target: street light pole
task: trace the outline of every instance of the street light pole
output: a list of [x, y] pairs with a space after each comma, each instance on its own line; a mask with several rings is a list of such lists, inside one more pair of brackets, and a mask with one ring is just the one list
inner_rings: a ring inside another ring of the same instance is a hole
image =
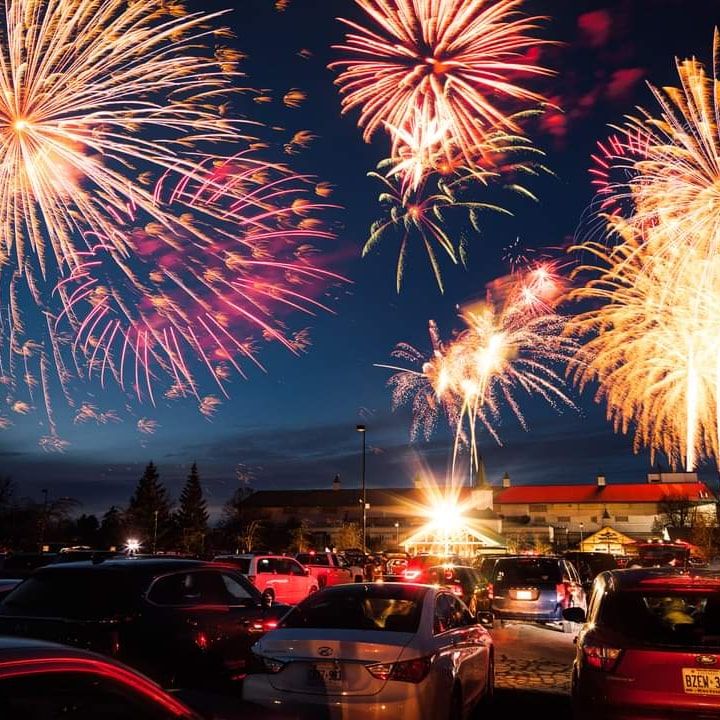
[[158, 517], [159, 511], [155, 509], [154, 514], [154, 523], [153, 546], [153, 555], [155, 555], [157, 550], [157, 544], [158, 522]]
[[367, 532], [367, 509], [366, 488], [365, 465], [366, 443], [366, 426], [359, 423], [356, 427], [356, 431], [362, 434], [362, 448], [361, 471], [361, 483], [362, 495], [361, 499], [362, 507], [362, 543], [363, 555], [367, 550], [366, 536]]
[[584, 535], [583, 533], [584, 529], [584, 523], [580, 521], [579, 525], [580, 529], [580, 546], [579, 550], [582, 552], [583, 551], [583, 547]]
[[44, 488], [41, 491], [44, 498], [43, 503], [43, 507], [41, 523], [41, 531], [39, 547], [40, 552], [42, 552], [45, 544], [45, 539], [47, 526], [48, 500], [48, 489]]
[[400, 525], [399, 522], [395, 522], [394, 527], [395, 525], [396, 531], [396, 546], [399, 546], [399, 529]]

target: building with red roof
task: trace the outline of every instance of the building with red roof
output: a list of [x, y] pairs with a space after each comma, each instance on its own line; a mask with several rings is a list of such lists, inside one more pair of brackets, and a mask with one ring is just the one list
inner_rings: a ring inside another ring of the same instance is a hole
[[546, 530], [559, 545], [573, 543], [606, 527], [613, 527], [623, 534], [641, 538], [661, 534], [665, 525], [673, 524], [668, 516], [676, 516], [682, 520], [690, 520], [697, 512], [715, 518], [717, 498], [707, 485], [699, 480], [696, 473], [670, 473], [654, 472], [648, 474], [646, 483], [609, 483], [603, 474], [598, 475], [594, 484], [572, 485], [535, 485], [513, 486], [507, 476], [503, 480], [503, 487], [498, 489], [494, 498], [494, 509], [503, 520], [503, 532], [508, 537]]

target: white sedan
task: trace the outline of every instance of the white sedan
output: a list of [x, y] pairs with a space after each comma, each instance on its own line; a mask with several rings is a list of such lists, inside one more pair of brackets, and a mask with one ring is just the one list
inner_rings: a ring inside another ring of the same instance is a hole
[[321, 717], [346, 720], [381, 718], [411, 718], [415, 720], [463, 720], [478, 703], [492, 696], [494, 685], [493, 643], [488, 631], [473, 618], [461, 600], [442, 588], [404, 583], [338, 585], [310, 596], [287, 614], [277, 629], [268, 633], [252, 647], [260, 670], [246, 677], [243, 693], [246, 700], [276, 710], [306, 710], [309, 717], [316, 717], [320, 707], [325, 709]]

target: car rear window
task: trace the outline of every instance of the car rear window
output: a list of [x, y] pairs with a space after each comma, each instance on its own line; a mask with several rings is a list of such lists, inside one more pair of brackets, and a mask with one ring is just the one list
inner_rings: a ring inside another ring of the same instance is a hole
[[685, 646], [717, 646], [720, 642], [720, 592], [692, 592], [682, 591], [674, 592], [666, 590], [661, 592], [623, 591], [608, 594], [601, 605], [598, 620], [599, 624], [617, 631], [636, 642], [652, 645]]
[[423, 600], [426, 592], [424, 588], [402, 586], [372, 585], [374, 586], [347, 587], [340, 590], [330, 590], [313, 595], [301, 603], [286, 616], [279, 627], [288, 628], [343, 629], [353, 630], [386, 631], [414, 633], [418, 630]]
[[36, 616], [93, 619], [113, 616], [128, 609], [132, 605], [134, 587], [136, 598], [143, 590], [130, 581], [127, 574], [118, 572], [83, 570], [42, 571], [30, 577], [8, 594], [1, 604], [14, 612]]
[[297, 561], [304, 565], [325, 566], [329, 566], [329, 558], [324, 554], [300, 554], [296, 556]]
[[226, 564], [230, 564], [237, 568], [240, 573], [247, 575], [250, 571], [251, 558], [228, 556], [225, 557], [221, 556], [215, 558], [216, 562], [221, 562]]
[[507, 585], [533, 585], [556, 584], [562, 581], [558, 560], [528, 557], [509, 560], [499, 560], [496, 565], [494, 573], [495, 583]]

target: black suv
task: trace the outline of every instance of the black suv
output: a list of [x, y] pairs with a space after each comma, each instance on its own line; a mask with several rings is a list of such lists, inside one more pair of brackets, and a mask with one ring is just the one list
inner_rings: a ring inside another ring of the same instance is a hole
[[250, 647], [264, 632], [273, 627], [289, 608], [278, 605], [272, 607], [236, 569], [223, 564], [177, 559], [123, 559], [96, 563], [80, 562], [42, 567], [7, 595], [0, 606], [0, 634], [45, 639], [96, 651], [116, 658], [140, 670], [167, 686], [215, 685], [243, 677], [250, 657]]
[[587, 552], [569, 551], [564, 554], [565, 558], [572, 563], [579, 573], [586, 595], [589, 595], [591, 590], [594, 579], [602, 572], [617, 569], [618, 564], [615, 558], [612, 554], [601, 552]]
[[579, 575], [573, 565], [563, 558], [548, 556], [512, 556], [499, 558], [494, 566], [489, 592], [491, 596], [491, 610], [496, 621], [517, 620], [546, 623], [551, 622], [562, 622], [563, 632], [572, 632], [572, 623], [563, 620], [562, 610], [571, 607], [586, 608], [586, 598]]

